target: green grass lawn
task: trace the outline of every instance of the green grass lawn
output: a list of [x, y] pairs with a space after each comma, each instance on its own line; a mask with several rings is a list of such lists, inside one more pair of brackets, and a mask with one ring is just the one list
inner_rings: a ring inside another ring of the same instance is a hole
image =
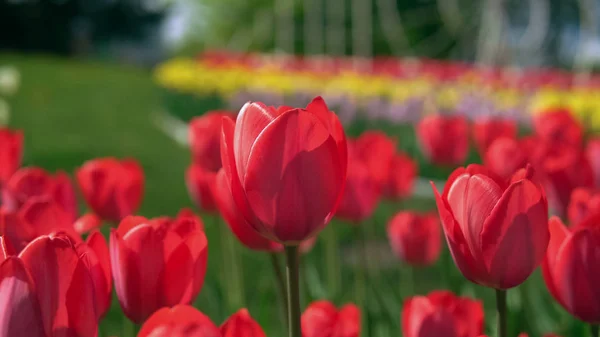
[[[22, 73], [22, 86], [18, 93], [9, 99], [12, 113], [11, 126], [25, 130], [25, 165], [36, 165], [51, 170], [62, 169], [71, 172], [85, 160], [101, 156], [135, 157], [142, 163], [146, 176], [146, 195], [139, 213], [145, 216], [175, 215], [181, 207], [192, 207], [184, 184], [183, 173], [189, 162], [189, 153], [157, 129], [152, 121], [151, 115], [162, 108], [161, 91], [153, 86], [149, 72], [120, 66], [60, 59], [14, 55], [0, 55], [0, 64], [14, 64]], [[412, 293], [424, 293], [437, 288], [448, 288], [460, 293], [476, 295], [486, 301], [487, 325], [493, 326], [493, 291], [466, 283], [454, 266], [446, 250], [435, 268], [414, 271], [400, 265], [389, 250], [385, 236], [385, 224], [394, 211], [404, 208], [427, 210], [435, 208], [432, 200], [412, 200], [399, 204], [386, 203], [381, 206], [373, 220], [361, 226], [366, 241], [364, 245], [357, 242], [355, 229], [345, 223], [335, 222], [323, 232], [313, 251], [305, 256], [302, 268], [302, 306], [315, 299], [330, 299], [339, 305], [356, 300], [355, 273], [367, 274], [366, 293], [363, 311], [366, 322], [363, 336], [395, 337], [400, 335], [400, 311], [403, 298]], [[203, 215], [209, 242], [209, 267], [204, 287], [195, 305], [219, 324], [239, 307], [246, 306], [271, 337], [284, 336], [283, 319], [268, 255], [248, 251], [235, 242], [234, 249], [240, 260], [243, 287], [235, 288], [234, 273], [221, 248], [231, 237], [211, 215]], [[511, 291], [509, 298], [514, 336], [518, 330], [533, 332], [534, 337], [551, 330], [570, 336], [582, 336], [582, 325], [575, 323], [551, 301], [537, 272], [520, 290]], [[112, 309], [101, 325], [100, 336], [133, 337], [135, 328], [125, 323], [115, 296]], [[366, 271], [358, 267], [358, 257], [363, 251], [364, 246], [373, 269]]]

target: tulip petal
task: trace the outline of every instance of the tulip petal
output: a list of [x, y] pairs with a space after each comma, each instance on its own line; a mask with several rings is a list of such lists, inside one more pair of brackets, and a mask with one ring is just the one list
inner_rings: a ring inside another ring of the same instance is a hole
[[261, 327], [250, 315], [247, 309], [242, 309], [230, 317], [221, 325], [220, 329], [223, 337], [266, 337], [266, 335]]
[[321, 337], [332, 336], [334, 332], [338, 314], [337, 309], [334, 305], [327, 301], [317, 301], [310, 304], [310, 305], [304, 312], [301, 317], [302, 336], [307, 337]]
[[184, 242], [181, 242], [170, 254], [166, 260], [165, 266], [162, 271], [160, 278], [162, 284], [158, 285], [162, 297], [159, 302], [164, 306], [173, 306], [177, 304], [189, 304], [190, 300], [182, 301], [184, 293], [193, 276], [193, 270], [192, 266], [193, 262], [190, 250]]
[[555, 277], [561, 277], [561, 275], [555, 275], [555, 270], [556, 262], [563, 244], [571, 236], [570, 232], [558, 217], [552, 217], [549, 221], [549, 226], [550, 238], [546, 255], [542, 265], [542, 274], [550, 294], [564, 307], [566, 306], [562, 296], [562, 292], [559, 291], [555, 282]]
[[361, 313], [359, 308], [355, 305], [351, 304], [347, 304], [340, 309], [338, 316], [338, 320], [335, 337], [356, 337], [360, 336], [361, 328]]
[[243, 180], [245, 178], [248, 161], [253, 145], [260, 134], [275, 118], [277, 114], [274, 109], [270, 109], [263, 104], [258, 102], [246, 103], [242, 108], [237, 118], [232, 146], [235, 148], [235, 162], [239, 177]]
[[259, 229], [253, 226], [257, 221], [254, 214], [253, 214], [240, 181], [240, 177], [238, 176], [234, 154], [234, 140], [233, 142], [235, 124], [231, 118], [223, 118], [222, 129], [222, 135], [220, 148], [224, 172], [228, 179], [230, 190], [237, 209], [247, 222], [256, 229]]
[[339, 153], [335, 142], [325, 127], [313, 115], [301, 110], [290, 110], [279, 117], [267, 127], [257, 140], [250, 156], [244, 185], [247, 197], [254, 213], [264, 224], [274, 230], [273, 234], [278, 240], [293, 243], [302, 241], [324, 227], [333, 215], [346, 178], [342, 176], [342, 166], [339, 160]]
[[521, 180], [510, 185], [484, 224], [481, 234], [481, 248], [486, 265], [493, 280], [497, 282], [496, 286], [501, 289], [511, 288], [523, 282], [543, 260], [547, 247], [549, 239], [548, 223], [547, 221], [548, 211], [542, 191], [530, 180]]
[[571, 238], [565, 241], [561, 249], [557, 258], [554, 274], [555, 285], [563, 295], [565, 307], [569, 312], [584, 321], [592, 323], [596, 323], [600, 322], [600, 290], [597, 285], [600, 284], [600, 274], [596, 268], [600, 263], [600, 241], [598, 235], [591, 230], [586, 229], [576, 231], [572, 234]]
[[36, 296], [32, 279], [21, 260], [15, 257], [10, 257], [3, 262], [0, 262], [0, 337], [28, 336], [29, 337], [45, 337], [39, 306]]
[[[217, 337], [221, 336], [219, 329], [215, 325], [208, 317], [193, 307], [186, 305], [178, 305], [172, 308], [166, 307], [156, 311], [143, 325], [137, 337], [179, 337], [188, 336]], [[189, 334], [185, 335], [173, 334], [177, 329], [185, 331]]]
[[[0, 263], [2, 262], [10, 256], [15, 254], [15, 249], [5, 236], [0, 235]], [[1, 227], [0, 230], [1, 232]]]
[[481, 264], [473, 257], [460, 228], [454, 219], [453, 214], [440, 195], [438, 191], [432, 183], [434, 193], [438, 210], [443, 227], [448, 247], [455, 263], [458, 268], [466, 278], [472, 282], [485, 285], [486, 273]]
[[20, 257], [24, 264], [30, 272], [33, 281], [35, 285], [38, 296], [43, 324], [47, 335], [52, 336], [60, 332], [66, 335], [83, 336], [96, 336], [98, 327], [95, 306], [94, 285], [85, 262], [79, 258], [71, 240], [67, 236], [60, 235], [56, 236], [42, 236], [33, 241], [21, 252]]
[[492, 179], [480, 174], [470, 175], [467, 174], [457, 177], [450, 187], [447, 197], [447, 202], [458, 224], [461, 228], [472, 255], [477, 258], [481, 253], [481, 234], [484, 227], [484, 223], [491, 213], [500, 198], [502, 194], [502, 190]]
[[102, 284], [101, 286], [100, 295], [96, 296], [96, 300], [100, 305], [101, 310], [97, 313], [102, 316], [110, 307], [112, 296], [112, 278], [110, 262], [110, 255], [108, 246], [105, 237], [98, 231], [93, 231], [88, 237], [86, 241], [87, 246], [95, 253], [97, 260], [102, 272], [102, 277], [103, 281], [98, 281]]

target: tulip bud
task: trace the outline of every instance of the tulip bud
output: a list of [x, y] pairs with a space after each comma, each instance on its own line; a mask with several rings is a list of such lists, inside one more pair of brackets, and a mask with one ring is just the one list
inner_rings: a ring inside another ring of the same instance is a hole
[[107, 221], [117, 223], [125, 217], [134, 213], [138, 208], [142, 200], [144, 187], [144, 178], [142, 169], [136, 161], [132, 160], [119, 160], [112, 158], [103, 158], [87, 161], [76, 173], [76, 178], [87, 204], [98, 216]]
[[164, 307], [152, 314], [143, 325], [138, 333], [137, 337], [222, 337], [221, 333], [215, 324], [205, 315], [193, 307], [186, 305], [177, 305], [172, 308]]
[[470, 165], [466, 168], [459, 168], [450, 175], [441, 196], [433, 184], [438, 209], [450, 251], [457, 266], [468, 280], [478, 284], [498, 289], [506, 289], [514, 287], [524, 282], [543, 259], [549, 240], [547, 221], [548, 213], [548, 205], [544, 191], [533, 178], [533, 170], [530, 166], [515, 175], [508, 184], [481, 165]]
[[495, 119], [487, 117], [475, 119], [472, 129], [473, 137], [477, 149], [482, 157], [487, 152], [490, 145], [498, 138], [506, 138], [515, 139], [517, 135], [517, 128], [514, 121], [505, 119]]
[[190, 121], [189, 128], [189, 141], [191, 149], [193, 162], [194, 164], [204, 168], [210, 172], [216, 173], [222, 166], [220, 152], [221, 127], [223, 117], [235, 118], [234, 114], [228, 111], [211, 111], [194, 118]]
[[325, 227], [335, 213], [341, 199], [346, 176], [347, 158], [346, 140], [342, 126], [334, 113], [329, 110], [322, 98], [316, 98], [304, 109], [278, 108], [268, 107], [261, 103], [248, 103], [242, 109], [235, 124], [231, 119], [224, 118], [221, 146], [222, 161], [236, 207], [252, 227], [267, 238], [286, 244], [297, 244], [313, 236]]
[[110, 252], [112, 273], [117, 296], [125, 315], [133, 321], [139, 324], [161, 307], [191, 303], [199, 293], [203, 285], [207, 262], [207, 241], [199, 220], [184, 213], [176, 219], [158, 218], [149, 220], [138, 216], [129, 216], [123, 219], [116, 230], [112, 230], [110, 240]]
[[309, 305], [302, 315], [301, 319], [302, 333], [303, 337], [359, 337], [361, 330], [361, 314], [359, 308], [352, 304], [344, 305], [339, 311], [334, 305], [327, 301], [315, 301]]
[[222, 337], [266, 337], [266, 335], [258, 323], [250, 316], [249, 312], [245, 309], [242, 309], [230, 317], [222, 324], [220, 328]]
[[417, 135], [423, 152], [430, 162], [440, 165], [452, 166], [461, 164], [465, 161], [468, 154], [469, 147], [468, 134], [468, 124], [465, 118], [460, 116], [428, 115], [421, 120], [417, 127]]
[[419, 214], [411, 212], [399, 212], [392, 218], [388, 224], [387, 232], [391, 247], [395, 254], [406, 263], [413, 265], [430, 265], [435, 263], [439, 256], [441, 248], [441, 231], [439, 221], [436, 214]]
[[421, 337], [434, 336], [457, 337], [470, 337], [477, 336], [483, 333], [484, 327], [484, 315], [482, 302], [464, 297], [459, 297], [447, 291], [435, 291], [426, 296], [417, 296], [410, 298], [404, 302], [401, 318], [403, 336], [408, 337]]

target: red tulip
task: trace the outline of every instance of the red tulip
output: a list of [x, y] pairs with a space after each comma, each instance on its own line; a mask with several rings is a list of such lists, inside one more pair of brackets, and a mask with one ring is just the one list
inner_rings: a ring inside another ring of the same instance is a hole
[[475, 121], [473, 125], [473, 137], [476, 147], [482, 157], [487, 152], [490, 145], [498, 138], [506, 138], [515, 139], [517, 135], [517, 127], [515, 121], [504, 119], [495, 119], [487, 117], [483, 118], [480, 118]]
[[597, 212], [600, 212], [600, 193], [595, 193], [591, 190], [586, 188], [576, 188], [572, 192], [567, 212], [569, 223], [574, 224], [581, 222], [587, 217]]
[[387, 198], [396, 199], [401, 199], [410, 197], [413, 193], [414, 183], [418, 173], [418, 163], [404, 153], [397, 153], [392, 159], [390, 163], [390, 172], [388, 180], [384, 185], [384, 194]]
[[587, 145], [585, 155], [586, 153], [586, 158], [589, 163], [594, 174], [594, 182], [596, 188], [600, 188], [600, 138], [596, 138], [589, 141]]
[[186, 305], [178, 305], [171, 308], [162, 308], [154, 313], [143, 325], [137, 337], [223, 337], [218, 327], [205, 315], [193, 307]]
[[17, 212], [7, 212], [0, 209], [0, 235], [5, 235], [9, 239], [18, 253], [30, 242], [39, 236], [61, 231], [68, 233], [71, 238], [75, 240], [79, 240], [78, 234], [74, 231], [70, 216], [53, 200], [48, 197], [38, 197], [30, 199], [23, 204]]
[[549, 236], [547, 224], [548, 206], [545, 194], [540, 185], [532, 180], [533, 172], [530, 166], [517, 172], [509, 184], [499, 178], [480, 165], [470, 165], [466, 168], [460, 168], [454, 171], [449, 178], [441, 195], [432, 183], [438, 209], [448, 245], [457, 266], [466, 278], [475, 283], [498, 289], [506, 289], [514, 287], [525, 281], [542, 260], [548, 244]]
[[224, 118], [221, 151], [225, 171], [237, 208], [253, 228], [270, 239], [287, 244], [297, 244], [314, 235], [325, 227], [335, 212], [340, 202], [346, 177], [347, 155], [346, 141], [342, 126], [333, 112], [329, 111], [324, 101], [318, 96], [305, 109], [279, 108], [268, 107], [261, 103], [248, 103], [242, 109], [235, 124], [228, 118]]
[[380, 131], [366, 131], [353, 142], [350, 151], [355, 156], [366, 164], [368, 171], [374, 178], [376, 182], [379, 186], [383, 186], [388, 181], [391, 170], [390, 164], [393, 159], [396, 152], [396, 141], [387, 136], [386, 134]]
[[578, 187], [585, 187], [589, 188], [593, 187], [594, 181], [593, 174], [588, 161], [580, 150], [570, 147], [553, 146], [540, 144], [534, 153], [534, 158], [532, 162], [540, 174], [552, 210], [559, 216], [564, 216], [566, 213], [570, 197], [574, 189]]
[[553, 108], [540, 113], [536, 114], [533, 121], [534, 130], [537, 136], [541, 138], [542, 141], [553, 144], [563, 144], [577, 147], [581, 146], [583, 137], [583, 127], [574, 117], [570, 110], [564, 108]]
[[144, 178], [142, 169], [136, 161], [129, 159], [123, 160], [119, 160], [112, 158], [103, 158], [87, 161], [76, 173], [77, 180], [84, 197], [89, 207], [99, 216], [105, 220], [117, 223], [125, 217], [134, 213], [138, 208], [142, 200], [144, 187]]
[[487, 168], [497, 175], [504, 179], [508, 179], [518, 170], [525, 167], [527, 165], [528, 161], [527, 153], [524, 147], [518, 141], [513, 138], [502, 137], [497, 139], [490, 144], [483, 158], [483, 162]]
[[338, 310], [334, 305], [327, 301], [315, 301], [305, 310], [301, 317], [302, 337], [359, 337], [361, 332], [361, 316], [360, 309], [353, 304], [347, 304]]
[[192, 153], [192, 159], [195, 164], [204, 168], [208, 171], [216, 173], [222, 166], [221, 162], [220, 149], [221, 128], [223, 117], [235, 118], [235, 114], [228, 111], [210, 111], [201, 116], [196, 117], [191, 120], [189, 126], [189, 140]]
[[263, 330], [257, 322], [250, 316], [249, 312], [245, 309], [242, 309], [230, 317], [222, 324], [220, 328], [222, 337], [267, 337]]
[[570, 313], [581, 320], [595, 324], [600, 323], [600, 292], [598, 292], [598, 283], [600, 279], [600, 273], [598, 269], [600, 262], [600, 214], [596, 214], [582, 222], [568, 229], [558, 217], [552, 217], [549, 222], [551, 237], [542, 267], [543, 276], [547, 287], [552, 296]]
[[23, 336], [42, 337], [60, 337], [64, 336], [85, 337], [96, 337], [98, 328], [93, 282], [86, 264], [78, 255], [71, 240], [67, 236], [59, 235], [41, 236], [29, 244], [18, 256], [10, 256], [0, 264], [0, 336], [5, 337]]
[[81, 243], [76, 246], [77, 251], [89, 269], [94, 285], [95, 292], [96, 312], [100, 319], [104, 316], [110, 307], [112, 296], [112, 279], [110, 263], [110, 257], [107, 243], [105, 239], [99, 231], [93, 231], [88, 237], [85, 243]]
[[212, 189], [212, 187], [215, 183], [216, 173], [208, 170], [196, 164], [191, 164], [186, 171], [186, 183], [188, 191], [192, 199], [197, 206], [197, 207], [206, 211], [215, 211], [216, 207]]
[[[223, 169], [218, 172], [214, 189], [215, 200], [219, 210], [232, 232], [243, 245], [252, 250], [272, 252], [282, 252], [284, 248], [282, 244], [270, 240], [264, 237], [254, 230], [237, 210], [228, 183], [226, 176]], [[317, 237], [313, 237], [303, 241], [300, 245], [300, 253], [306, 253], [311, 250], [315, 243]]]
[[395, 254], [408, 264], [415, 265], [430, 265], [435, 263], [438, 259], [441, 247], [441, 231], [439, 221], [436, 214], [421, 214], [405, 211], [396, 214], [388, 223], [387, 232], [391, 247]]
[[456, 337], [473, 337], [481, 335], [484, 329], [484, 315], [482, 302], [464, 297], [459, 297], [447, 291], [435, 291], [426, 296], [417, 296], [410, 298], [404, 302], [401, 316], [403, 337], [426, 337], [433, 336]]
[[468, 154], [469, 147], [468, 134], [468, 124], [465, 118], [460, 116], [428, 115], [421, 120], [417, 127], [417, 136], [425, 156], [432, 162], [439, 165], [448, 165], [452, 166], [461, 164], [465, 161]]
[[201, 290], [206, 270], [207, 258], [207, 239], [198, 220], [185, 214], [183, 218], [171, 219], [165, 217], [152, 219], [136, 216], [128, 216], [123, 219], [116, 230], [111, 230], [110, 243], [110, 253], [112, 273], [116, 292], [125, 315], [138, 325], [161, 307], [191, 303]]
[[54, 200], [64, 211], [68, 217], [69, 222], [74, 222], [78, 215], [77, 202], [74, 189], [71, 180], [65, 172], [59, 171], [52, 177], [45, 169], [34, 167], [23, 168], [14, 173], [7, 183], [2, 195], [3, 207], [5, 210], [14, 211], [23, 206], [29, 199], [37, 197], [46, 197]]
[[371, 217], [377, 206], [381, 195], [381, 191], [380, 184], [369, 170], [367, 165], [362, 161], [351, 155], [349, 158], [345, 189], [342, 200], [337, 211], [336, 216], [357, 223], [362, 221]]
[[14, 131], [6, 128], [0, 128], [0, 187], [9, 180], [13, 173], [17, 171], [21, 164], [23, 148], [23, 133], [19, 130]]

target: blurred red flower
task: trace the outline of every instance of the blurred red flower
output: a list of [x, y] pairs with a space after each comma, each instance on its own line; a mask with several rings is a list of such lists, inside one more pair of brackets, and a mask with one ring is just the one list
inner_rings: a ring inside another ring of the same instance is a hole
[[123, 219], [116, 230], [111, 230], [110, 243], [110, 252], [112, 273], [117, 296], [125, 315], [134, 322], [139, 324], [161, 307], [191, 303], [202, 289], [207, 265], [207, 241], [201, 221], [187, 211], [183, 211], [176, 219], [164, 217], [149, 219], [138, 216], [129, 216]]
[[247, 309], [241, 309], [236, 313], [228, 318], [220, 327], [222, 337], [266, 337], [266, 335], [261, 327], [250, 315]]
[[360, 309], [353, 304], [349, 304], [345, 305], [338, 310], [333, 304], [327, 301], [316, 301], [311, 303], [301, 316], [302, 337], [359, 337], [361, 332], [361, 316]]
[[600, 214], [596, 214], [568, 229], [558, 217], [552, 217], [549, 221], [551, 237], [542, 267], [542, 272], [547, 288], [552, 295], [569, 313], [586, 322], [596, 324], [600, 323], [600, 292], [598, 292], [598, 285], [600, 281], [600, 272], [597, 267], [600, 263]]
[[88, 161], [76, 171], [77, 182], [89, 207], [99, 216], [103, 219], [117, 224], [123, 218], [134, 213], [140, 205], [143, 196], [144, 188], [144, 175], [141, 167], [136, 161], [131, 159], [119, 160], [112, 158], [101, 158]]
[[411, 265], [430, 265], [435, 263], [439, 256], [441, 248], [441, 231], [437, 213], [421, 214], [408, 211], [403, 211], [398, 213], [389, 221], [387, 229], [388, 238], [393, 251], [401, 260]]
[[346, 177], [347, 151], [344, 131], [338, 119], [321, 98], [317, 97], [304, 109], [294, 109], [287, 107], [268, 107], [261, 103], [248, 103], [242, 109], [235, 124], [230, 118], [224, 118], [221, 151], [223, 165], [236, 207], [253, 228], [270, 239], [287, 244], [297, 244], [314, 235], [325, 227], [337, 209], [341, 199]]
[[572, 191], [567, 212], [568, 220], [571, 225], [579, 223], [592, 214], [600, 212], [600, 193], [594, 193], [593, 190], [586, 188], [577, 188]]
[[381, 131], [370, 130], [365, 132], [354, 141], [349, 147], [348, 151], [353, 153], [352, 156], [354, 156], [365, 164], [369, 173], [371, 174], [378, 186], [383, 186], [389, 179], [391, 168], [390, 164], [396, 152], [396, 140], [391, 138]]
[[468, 154], [469, 147], [468, 122], [463, 116], [433, 114], [425, 117], [420, 121], [417, 127], [417, 136], [423, 152], [426, 158], [431, 162], [438, 165], [451, 166], [461, 165], [465, 160]]
[[483, 157], [488, 150], [489, 146], [498, 138], [505, 138], [516, 139], [517, 133], [517, 125], [513, 120], [492, 118], [486, 115], [485, 117], [476, 119], [472, 127], [472, 132], [474, 141], [479, 154]]
[[513, 138], [501, 137], [493, 141], [489, 146], [483, 158], [484, 165], [494, 173], [504, 179], [509, 179], [517, 170], [525, 167], [528, 162], [528, 155], [525, 149], [520, 142]]
[[153, 313], [142, 326], [137, 337], [223, 337], [218, 327], [205, 315], [193, 307], [188, 305], [177, 305], [172, 308], [166, 307], [160, 309]]
[[549, 240], [547, 221], [548, 217], [548, 205], [543, 188], [533, 178], [533, 170], [530, 166], [517, 172], [509, 183], [490, 172], [485, 167], [478, 165], [470, 165], [466, 168], [460, 168], [454, 171], [449, 178], [441, 196], [432, 183], [438, 209], [450, 251], [457, 266], [466, 278], [475, 283], [498, 289], [506, 289], [514, 287], [524, 282], [543, 259]]
[[102, 234], [98, 231], [93, 231], [87, 238], [87, 240], [76, 245], [76, 250], [81, 258], [86, 264], [90, 272], [94, 286], [95, 294], [96, 312], [99, 318], [99, 320], [103, 318], [109, 309], [112, 299], [112, 280], [109, 250], [106, 240]]
[[6, 128], [0, 128], [0, 186], [3, 186], [10, 178], [15, 171], [20, 167], [23, 154], [23, 134], [21, 130], [13, 130]]
[[433, 336], [456, 337], [474, 337], [479, 336], [483, 333], [484, 327], [484, 313], [481, 301], [473, 300], [469, 298], [457, 296], [448, 291], [434, 291], [425, 296], [417, 296], [407, 299], [404, 303], [401, 316], [403, 337], [426, 337]]
[[189, 124], [189, 139], [192, 155], [192, 160], [194, 164], [199, 166], [210, 172], [216, 173], [222, 166], [220, 152], [221, 129], [223, 117], [235, 118], [235, 114], [229, 111], [224, 111], [219, 110], [215, 111], [210, 111], [200, 116], [193, 118]]
[[551, 108], [539, 113], [535, 114], [533, 121], [534, 132], [543, 142], [555, 145], [559, 144], [576, 147], [581, 147], [583, 138], [583, 127], [574, 117], [570, 110], [566, 108], [557, 107], [555, 108]]
[[191, 164], [186, 171], [185, 180], [186, 178], [186, 185], [191, 198], [199, 209], [210, 212], [216, 210], [215, 197], [213, 194], [212, 187], [215, 183], [216, 173], [206, 169], [199, 165], [195, 164]]
[[390, 163], [390, 170], [388, 180], [384, 185], [383, 189], [385, 197], [390, 198], [395, 200], [407, 198], [412, 195], [415, 181], [418, 175], [418, 165], [415, 160], [414, 160], [404, 153], [400, 152], [395, 154]]

